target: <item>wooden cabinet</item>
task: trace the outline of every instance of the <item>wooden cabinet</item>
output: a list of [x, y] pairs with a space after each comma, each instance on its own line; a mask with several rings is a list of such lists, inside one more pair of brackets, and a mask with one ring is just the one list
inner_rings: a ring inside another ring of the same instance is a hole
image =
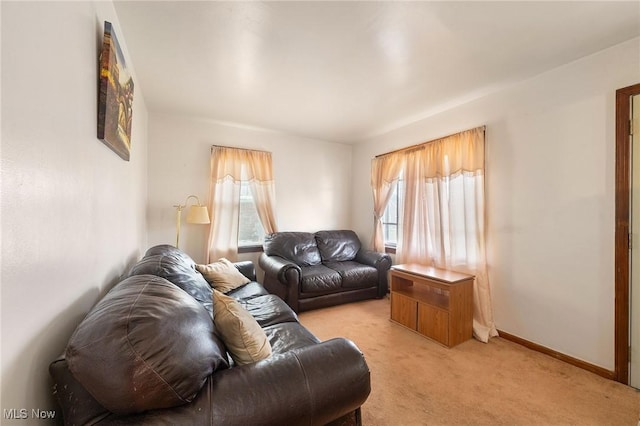
[[473, 288], [474, 276], [417, 264], [394, 265], [390, 272], [391, 294], [391, 320], [447, 346], [452, 347], [465, 341], [472, 337], [473, 314]]

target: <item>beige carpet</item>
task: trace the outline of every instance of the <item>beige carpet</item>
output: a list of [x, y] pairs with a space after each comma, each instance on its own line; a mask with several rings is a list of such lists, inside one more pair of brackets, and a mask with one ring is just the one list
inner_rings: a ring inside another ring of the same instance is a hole
[[300, 317], [301, 322], [322, 340], [341, 336], [353, 340], [364, 353], [371, 372], [372, 392], [362, 408], [363, 425], [443, 425], [448, 424], [485, 425], [638, 425], [640, 410], [640, 392], [628, 387], [500, 338], [494, 338], [486, 345], [473, 339], [451, 349], [446, 348], [389, 321], [389, 299], [381, 299], [350, 304], [302, 313]]

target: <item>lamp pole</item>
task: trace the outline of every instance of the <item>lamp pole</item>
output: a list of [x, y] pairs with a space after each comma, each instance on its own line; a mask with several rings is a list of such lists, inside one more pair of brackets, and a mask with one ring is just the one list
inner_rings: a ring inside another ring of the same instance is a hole
[[179, 248], [180, 229], [181, 227], [181, 215], [182, 209], [186, 206], [178, 205], [177, 206], [173, 206], [177, 208], [176, 224], [177, 233], [176, 234], [176, 248]]

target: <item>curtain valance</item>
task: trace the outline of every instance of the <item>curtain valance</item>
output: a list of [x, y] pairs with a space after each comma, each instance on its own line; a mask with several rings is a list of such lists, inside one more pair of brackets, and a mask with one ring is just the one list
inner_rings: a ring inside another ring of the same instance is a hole
[[212, 164], [211, 171], [211, 180], [214, 182], [221, 182], [225, 180], [238, 181], [248, 181], [269, 182], [273, 181], [273, 177], [271, 163], [271, 153], [264, 151], [235, 148], [220, 146], [211, 146], [211, 153]]
[[432, 179], [438, 177], [449, 177], [464, 173], [476, 174], [484, 169], [484, 126], [482, 126], [424, 143], [377, 156], [373, 161], [372, 186], [374, 186], [374, 179], [385, 182], [391, 182], [396, 179], [395, 173], [396, 167], [403, 168], [395, 165], [413, 158], [421, 158], [422, 167], [417, 170], [418, 175], [416, 177], [424, 179]]

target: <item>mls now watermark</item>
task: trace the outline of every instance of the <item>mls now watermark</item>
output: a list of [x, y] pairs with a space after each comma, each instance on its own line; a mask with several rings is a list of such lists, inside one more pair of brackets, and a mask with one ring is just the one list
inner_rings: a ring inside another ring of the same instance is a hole
[[15, 408], [11, 409], [3, 409], [3, 418], [9, 420], [41, 419], [54, 419], [56, 415], [56, 411], [54, 410], [29, 409], [23, 408], [20, 409]]

